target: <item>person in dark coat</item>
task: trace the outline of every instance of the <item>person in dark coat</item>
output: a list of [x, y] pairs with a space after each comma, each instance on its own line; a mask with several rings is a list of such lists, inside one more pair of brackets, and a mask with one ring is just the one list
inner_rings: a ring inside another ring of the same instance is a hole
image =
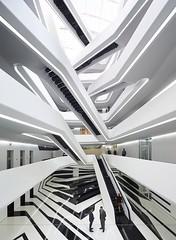
[[122, 156], [126, 156], [126, 151], [124, 147], [122, 150]]
[[109, 149], [108, 148], [107, 154], [111, 154], [111, 150]]
[[89, 231], [92, 232], [93, 232], [93, 230], [92, 225], [94, 220], [93, 209], [91, 209], [89, 213]]
[[100, 220], [101, 226], [100, 230], [101, 228], [104, 233], [105, 229], [105, 223], [106, 217], [106, 213], [102, 206], [101, 206], [99, 211], [100, 215]]
[[122, 206], [122, 197], [120, 193], [118, 193], [117, 197], [116, 201], [117, 199], [117, 207], [119, 214], [121, 212]]
[[116, 155], [117, 155], [117, 150], [114, 150], [113, 154]]

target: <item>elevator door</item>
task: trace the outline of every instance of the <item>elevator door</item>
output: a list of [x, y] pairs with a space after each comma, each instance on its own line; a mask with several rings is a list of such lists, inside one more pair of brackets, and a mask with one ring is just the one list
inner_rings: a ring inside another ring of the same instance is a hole
[[152, 160], [152, 139], [150, 138], [148, 139], [144, 139], [139, 141], [139, 158], [141, 159]]
[[13, 168], [14, 156], [14, 150], [7, 150], [7, 169]]
[[29, 164], [33, 163], [33, 151], [31, 149], [29, 152]]
[[20, 150], [20, 166], [26, 165], [25, 164], [25, 151], [24, 150]]

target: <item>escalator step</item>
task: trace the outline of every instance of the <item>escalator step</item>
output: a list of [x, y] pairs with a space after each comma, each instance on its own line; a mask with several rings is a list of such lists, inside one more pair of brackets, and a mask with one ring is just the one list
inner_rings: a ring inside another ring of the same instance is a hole
[[55, 77], [57, 75], [55, 73], [51, 71], [52, 72], [50, 72], [47, 74], [51, 77]]
[[50, 70], [47, 66], [45, 69], [45, 73], [46, 71], [47, 73], [51, 71], [51, 68]]

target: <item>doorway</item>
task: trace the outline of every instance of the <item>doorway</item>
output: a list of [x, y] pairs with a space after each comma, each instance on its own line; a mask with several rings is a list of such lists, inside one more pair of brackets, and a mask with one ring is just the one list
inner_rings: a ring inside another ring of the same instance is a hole
[[13, 168], [14, 160], [14, 150], [7, 150], [7, 169]]
[[25, 164], [25, 151], [24, 150], [20, 150], [20, 166], [26, 165]]
[[33, 162], [33, 151], [31, 149], [29, 152], [29, 164], [32, 164]]

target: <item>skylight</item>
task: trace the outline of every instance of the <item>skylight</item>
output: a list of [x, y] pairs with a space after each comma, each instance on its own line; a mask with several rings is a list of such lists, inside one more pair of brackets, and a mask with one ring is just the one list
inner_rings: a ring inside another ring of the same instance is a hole
[[124, 3], [124, 0], [72, 0], [72, 3], [79, 14], [84, 24], [87, 28], [93, 37], [94, 36], [98, 33], [102, 32], [118, 15], [118, 14], [122, 8]]
[[[91, 35], [93, 37], [104, 30], [118, 15], [124, 4], [124, 0], [71, 0], [71, 2], [88, 31]], [[39, 0], [42, 9], [44, 20], [45, 18], [45, 23], [47, 27], [61, 44], [67, 56], [70, 60], [72, 62], [75, 58], [81, 51], [84, 47], [84, 46], [72, 31], [67, 23], [63, 21], [62, 17], [60, 15], [59, 11], [56, 10], [48, 0]], [[107, 62], [109, 58], [105, 61]]]
[[50, 31], [52, 31], [52, 34], [55, 34], [56, 39], [60, 42], [68, 58], [72, 61], [78, 53], [82, 50], [84, 46], [83, 45], [80, 41], [72, 32], [69, 27], [61, 18], [57, 12], [46, 0], [40, 0], [41, 7], [44, 14], [45, 21], [47, 26]]

